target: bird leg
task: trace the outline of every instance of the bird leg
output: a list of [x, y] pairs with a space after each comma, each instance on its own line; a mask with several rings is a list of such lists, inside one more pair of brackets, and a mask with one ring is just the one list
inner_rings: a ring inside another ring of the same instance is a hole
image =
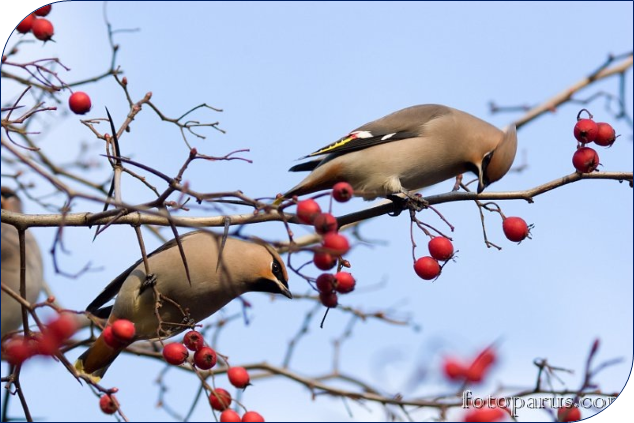
[[463, 174], [460, 174], [456, 176], [456, 180], [454, 186], [452, 190], [452, 192], [458, 191], [460, 189], [462, 182], [463, 178]]

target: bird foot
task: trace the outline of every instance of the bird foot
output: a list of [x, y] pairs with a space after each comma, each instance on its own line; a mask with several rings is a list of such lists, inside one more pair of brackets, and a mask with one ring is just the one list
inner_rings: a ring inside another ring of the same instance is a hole
[[417, 193], [416, 194], [402, 193], [402, 195], [394, 194], [388, 195], [387, 198], [393, 202], [394, 210], [387, 215], [394, 216], [398, 216], [402, 211], [406, 209], [417, 212], [429, 207], [429, 203], [423, 199], [422, 195]]
[[147, 274], [141, 286], [141, 292], [147, 288], [151, 288], [156, 285], [157, 281], [156, 275], [152, 274]]

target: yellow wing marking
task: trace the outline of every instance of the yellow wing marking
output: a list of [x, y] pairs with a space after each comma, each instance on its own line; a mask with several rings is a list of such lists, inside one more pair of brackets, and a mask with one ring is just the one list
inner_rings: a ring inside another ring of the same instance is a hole
[[331, 152], [357, 138], [359, 137], [355, 134], [351, 134], [319, 150], [312, 153], [305, 157], [312, 157], [330, 152]]

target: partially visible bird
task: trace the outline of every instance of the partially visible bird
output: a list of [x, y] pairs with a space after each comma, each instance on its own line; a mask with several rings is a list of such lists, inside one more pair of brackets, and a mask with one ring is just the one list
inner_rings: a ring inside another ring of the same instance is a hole
[[312, 171], [305, 179], [277, 200], [276, 204], [281, 203], [282, 199], [332, 188], [334, 184], [345, 181], [351, 184], [356, 194], [368, 200], [395, 194], [416, 191], [469, 171], [473, 172], [478, 178], [477, 193], [482, 192], [488, 185], [499, 180], [508, 172], [515, 158], [517, 143], [515, 125], [503, 131], [480, 119], [462, 111], [442, 105], [428, 104], [406, 108], [361, 126], [337, 141], [302, 158], [323, 157], [291, 167], [291, 172]]
[[[15, 227], [8, 224], [1, 223], [1, 281], [18, 294], [20, 293], [20, 250], [18, 232]], [[37, 243], [31, 231], [25, 231], [26, 285], [26, 300], [31, 303], [36, 302], [43, 285], [43, 272], [42, 257]], [[2, 290], [1, 297], [1, 336], [4, 337], [7, 333], [17, 330], [22, 324], [21, 304]], [[14, 191], [6, 187], [0, 187], [2, 209], [22, 213], [22, 203]]]
[[[185, 256], [190, 278], [189, 281], [183, 260], [175, 239], [167, 242], [148, 256], [149, 275], [141, 258], [111, 282], [86, 309], [98, 317], [108, 317], [108, 325], [119, 319], [126, 319], [134, 323], [136, 331], [135, 340], [166, 338], [177, 334], [186, 329], [188, 324], [201, 321], [216, 312], [232, 300], [246, 292], [255, 291], [280, 294], [292, 299], [288, 286], [288, 276], [286, 268], [279, 254], [267, 243], [256, 241], [247, 241], [227, 236], [223, 244], [223, 237], [206, 231], [194, 231], [179, 237]], [[99, 380], [123, 348], [112, 348], [105, 343], [103, 332], [90, 348], [81, 355], [75, 364], [76, 369]], [[102, 307], [110, 300], [116, 296], [113, 306]], [[156, 312], [160, 313], [161, 325], [160, 330]], [[157, 302], [155, 292], [160, 294], [161, 300]]]

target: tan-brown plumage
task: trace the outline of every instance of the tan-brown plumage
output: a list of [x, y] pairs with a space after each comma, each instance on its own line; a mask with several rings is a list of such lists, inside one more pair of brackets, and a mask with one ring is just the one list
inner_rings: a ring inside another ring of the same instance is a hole
[[[181, 324], [201, 321], [214, 313], [235, 298], [249, 291], [257, 291], [281, 294], [291, 298], [287, 283], [288, 277], [283, 261], [274, 249], [265, 243], [228, 237], [221, 252], [222, 237], [203, 231], [194, 231], [180, 237], [192, 284], [188, 281], [181, 254], [174, 239], [147, 256], [151, 277], [146, 279], [145, 264], [140, 260], [109, 284], [106, 288], [88, 307], [88, 311], [104, 316], [109, 311], [108, 322], [111, 323], [118, 319], [127, 319], [135, 324], [136, 339], [151, 339], [171, 337], [185, 329]], [[76, 368], [98, 379], [121, 351], [107, 346], [101, 336], [77, 361]], [[159, 323], [154, 311], [156, 302], [154, 287], [164, 298], [160, 310], [162, 322], [162, 333], [158, 333]], [[98, 309], [116, 295], [112, 309]]]
[[[18, 233], [14, 226], [2, 223], [1, 228], [1, 281], [18, 294], [20, 291], [20, 254]], [[26, 300], [31, 303], [36, 301], [43, 284], [43, 270], [41, 253], [37, 243], [31, 232], [27, 230], [25, 234], [26, 282]], [[1, 336], [4, 337], [7, 333], [17, 330], [22, 324], [21, 305], [2, 290], [1, 297]], [[2, 186], [1, 190], [2, 198], [2, 209], [22, 213], [21, 201], [11, 189]]]
[[369, 200], [403, 192], [415, 191], [451, 178], [468, 171], [475, 173], [478, 178], [478, 193], [504, 176], [512, 165], [517, 147], [515, 126], [503, 131], [472, 115], [446, 106], [429, 104], [414, 106], [401, 110], [359, 127], [336, 143], [315, 152], [306, 157], [323, 157], [292, 167], [290, 171], [312, 171], [305, 179], [285, 194], [285, 199], [295, 195], [303, 195], [330, 188], [337, 182], [345, 181], [351, 184], [357, 195]]

